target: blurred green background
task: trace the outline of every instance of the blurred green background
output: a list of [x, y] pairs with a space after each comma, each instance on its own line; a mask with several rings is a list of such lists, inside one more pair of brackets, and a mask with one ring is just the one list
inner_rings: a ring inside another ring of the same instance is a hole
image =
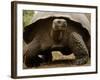
[[30, 24], [32, 20], [34, 13], [34, 11], [32, 10], [23, 10], [23, 27], [24, 27]]

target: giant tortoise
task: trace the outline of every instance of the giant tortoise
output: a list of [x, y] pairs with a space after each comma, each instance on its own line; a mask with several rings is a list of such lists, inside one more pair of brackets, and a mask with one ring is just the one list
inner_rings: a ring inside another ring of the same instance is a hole
[[64, 55], [68, 55], [72, 53], [76, 56], [75, 57], [74, 63], [77, 65], [82, 65], [87, 63], [90, 57], [90, 42], [91, 38], [90, 31], [90, 22], [85, 13], [70, 13], [54, 12], [36, 11], [36, 15], [35, 13], [32, 19], [32, 23], [24, 28], [23, 37], [24, 40], [27, 45], [24, 49], [24, 62], [27, 67], [30, 67], [39, 66], [41, 62], [47, 62], [52, 61], [52, 57], [51, 52], [54, 51], [59, 51]]

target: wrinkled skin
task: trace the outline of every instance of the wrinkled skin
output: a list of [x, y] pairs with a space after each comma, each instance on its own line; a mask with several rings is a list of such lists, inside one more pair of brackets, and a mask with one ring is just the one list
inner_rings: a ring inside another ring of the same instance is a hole
[[[27, 67], [36, 67], [40, 65], [40, 63], [44, 62], [48, 62], [52, 61], [52, 57], [51, 52], [54, 51], [59, 51], [63, 53], [61, 54], [68, 55], [74, 52], [74, 54], [76, 58], [74, 62], [77, 65], [81, 65], [86, 64], [89, 58], [90, 46], [90, 36], [87, 30], [83, 28], [81, 24], [77, 22], [73, 21], [68, 18], [62, 17], [51, 17], [49, 18], [40, 20], [35, 23], [33, 23], [26, 28], [24, 32], [24, 39], [27, 44], [27, 48], [23, 48], [25, 49], [24, 54], [24, 62]], [[34, 26], [34, 30], [33, 28]]]

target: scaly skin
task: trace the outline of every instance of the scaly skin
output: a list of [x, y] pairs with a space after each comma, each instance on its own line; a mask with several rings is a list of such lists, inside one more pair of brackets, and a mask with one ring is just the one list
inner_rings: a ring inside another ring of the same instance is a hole
[[76, 58], [75, 63], [75, 64], [79, 65], [86, 64], [89, 58], [88, 50], [81, 36], [82, 35], [77, 34], [79, 33], [74, 32], [72, 33], [71, 34], [69, 40], [69, 45]]

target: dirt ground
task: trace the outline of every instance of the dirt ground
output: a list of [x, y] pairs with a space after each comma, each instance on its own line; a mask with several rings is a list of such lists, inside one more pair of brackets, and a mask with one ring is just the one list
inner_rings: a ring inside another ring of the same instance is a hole
[[[33, 67], [33, 69], [47, 68], [51, 68], [64, 67], [73, 67], [78, 66], [74, 64], [73, 61], [75, 58], [76, 57], [72, 54], [71, 54], [67, 56], [63, 55], [59, 52], [54, 52], [53, 54], [52, 52], [53, 59], [52, 57], [52, 62], [46, 63], [39, 64], [41, 65], [37, 67]], [[86, 63], [88, 64], [80, 65], [81, 66], [90, 66], [90, 62], [91, 64], [90, 60]], [[23, 68], [26, 69], [28, 68]]]

